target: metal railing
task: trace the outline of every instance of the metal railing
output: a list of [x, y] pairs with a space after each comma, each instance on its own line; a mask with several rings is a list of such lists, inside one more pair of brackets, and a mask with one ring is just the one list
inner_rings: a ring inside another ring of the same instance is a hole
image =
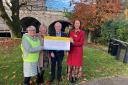
[[128, 63], [128, 43], [117, 39], [112, 38], [111, 40], [110, 38], [109, 44], [108, 53], [114, 56], [117, 56], [115, 57], [117, 60], [121, 60], [125, 63]]

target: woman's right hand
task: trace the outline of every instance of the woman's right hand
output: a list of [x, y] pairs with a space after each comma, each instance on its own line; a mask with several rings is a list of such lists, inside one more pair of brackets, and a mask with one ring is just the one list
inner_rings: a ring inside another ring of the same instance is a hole
[[54, 58], [55, 56], [53, 52], [51, 52], [51, 57]]

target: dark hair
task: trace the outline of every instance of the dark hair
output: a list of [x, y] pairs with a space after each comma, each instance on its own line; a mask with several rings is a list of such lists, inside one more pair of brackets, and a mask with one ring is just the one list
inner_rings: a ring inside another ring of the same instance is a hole
[[71, 30], [74, 30], [75, 29], [74, 25], [76, 21], [79, 21], [80, 23], [80, 29], [82, 29], [81, 23], [82, 24], [80, 20], [78, 19], [76, 19], [73, 21], [72, 28]]

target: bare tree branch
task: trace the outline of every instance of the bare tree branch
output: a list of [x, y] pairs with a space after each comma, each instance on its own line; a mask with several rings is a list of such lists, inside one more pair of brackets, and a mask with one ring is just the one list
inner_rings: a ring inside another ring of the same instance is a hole
[[[9, 27], [9, 28], [12, 32], [12, 37], [21, 37], [21, 29], [19, 15], [19, 0], [11, 0], [10, 4], [11, 2], [10, 6], [9, 3], [6, 1], [8, 0], [6, 0], [5, 4], [6, 4], [11, 7], [8, 7], [11, 9], [6, 11], [5, 7], [3, 3], [3, 0], [0, 0], [0, 16], [3, 20], [4, 18], [4, 20]], [[10, 10], [12, 14], [11, 15], [10, 17], [8, 13], [9, 13]]]
[[12, 21], [6, 12], [4, 6], [3, 7], [3, 2], [4, 1], [0, 0], [0, 13], [1, 11], [0, 17], [1, 17], [5, 20], [7, 25], [10, 26], [11, 26], [12, 22], [11, 24]]
[[10, 3], [6, 0], [5, 1], [7, 6], [11, 9], [11, 7]]
[[27, 1], [22, 2], [19, 6], [19, 9], [23, 6], [27, 5]]

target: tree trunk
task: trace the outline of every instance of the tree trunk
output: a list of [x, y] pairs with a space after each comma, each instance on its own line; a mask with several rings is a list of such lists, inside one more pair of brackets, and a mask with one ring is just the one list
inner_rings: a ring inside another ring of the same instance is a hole
[[11, 12], [12, 10], [12, 17], [11, 15], [12, 19], [12, 23], [13, 27], [14, 27], [12, 31], [14, 34], [15, 35], [18, 37], [21, 37], [21, 26], [19, 16], [19, 8], [20, 8], [19, 4], [19, 0], [13, 0], [11, 1], [12, 5]]
[[90, 31], [89, 30], [88, 37], [88, 43], [89, 43], [93, 42], [90, 40], [92, 39], [92, 35]]
[[11, 38], [16, 38], [16, 36], [12, 31], [11, 29], [10, 34], [11, 32]]
[[10, 29], [12, 33], [11, 32], [12, 37], [21, 37], [21, 26], [19, 16], [19, 6], [20, 8], [19, 4], [19, 0], [11, 0], [12, 7], [11, 5], [10, 10], [12, 13], [11, 19], [5, 10], [4, 5], [3, 7], [3, 2], [4, 1], [0, 0], [0, 18], [1, 16], [9, 27], [9, 29]]

